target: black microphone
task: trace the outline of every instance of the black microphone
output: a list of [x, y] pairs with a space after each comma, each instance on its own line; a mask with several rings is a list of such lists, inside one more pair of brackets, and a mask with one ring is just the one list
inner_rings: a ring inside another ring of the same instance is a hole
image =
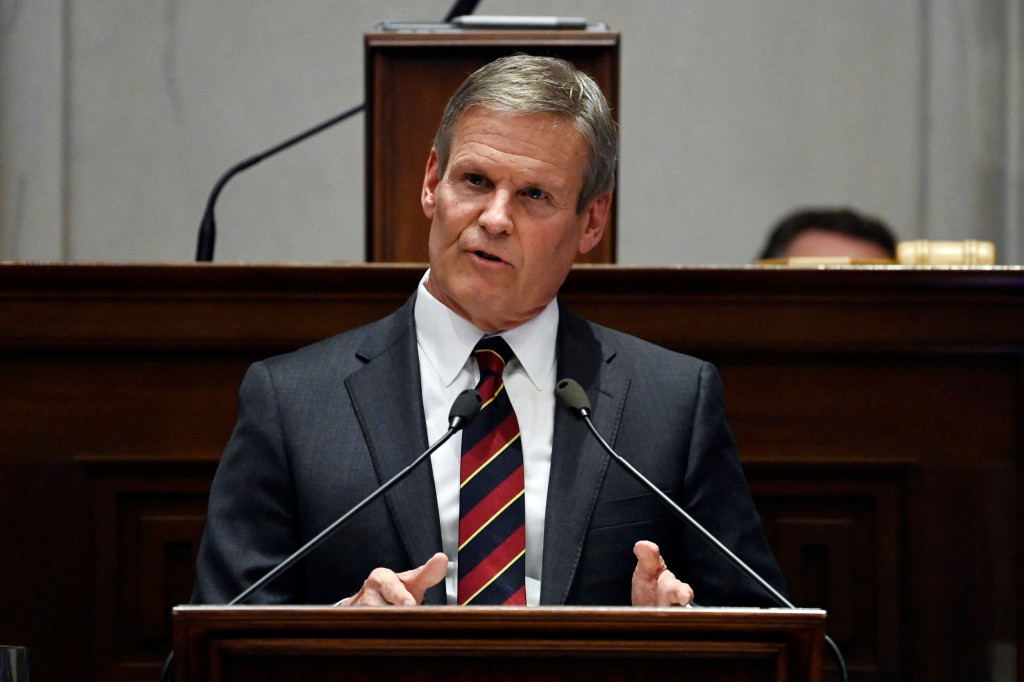
[[[276, 578], [316, 548], [331, 536], [353, 515], [403, 479], [454, 435], [460, 431], [476, 417], [479, 412], [482, 402], [481, 396], [475, 389], [466, 389], [459, 394], [453, 402], [448, 418], [449, 429], [413, 461], [314, 537], [260, 578], [228, 603], [227, 607], [242, 603], [254, 593]], [[174, 666], [173, 650], [164, 665], [160, 681], [169, 680]]]
[[[584, 421], [590, 431], [606, 452], [630, 474], [657, 497], [678, 517], [699, 533], [728, 559], [757, 583], [781, 606], [792, 609], [797, 608], [753, 569], [742, 560], [716, 537], [615, 451], [605, 440], [598, 431], [590, 418], [591, 410], [590, 402], [583, 388], [572, 378], [564, 378], [556, 384], [555, 394], [579, 418]], [[825, 640], [835, 656], [843, 681], [847, 681], [847, 673], [845, 661], [836, 644], [826, 635]]]
[[331, 536], [346, 521], [353, 515], [404, 478], [421, 463], [455, 434], [461, 430], [478, 414], [482, 401], [480, 394], [472, 389], [466, 389], [457, 396], [452, 405], [449, 415], [449, 430], [407, 466], [327, 527], [232, 600], [226, 605], [231, 606], [244, 602], [247, 598], [284, 572]]
[[[349, 109], [267, 150], [242, 161], [229, 169], [222, 175], [214, 186], [208, 198], [198, 235], [196, 257], [196, 262], [212, 262], [216, 235], [216, 227], [214, 208], [219, 195], [223, 188], [234, 176], [272, 156], [293, 146], [349, 118], [365, 109], [365, 102]], [[480, 0], [457, 0], [446, 16], [444, 22], [450, 22], [457, 17], [472, 14]]]
[[284, 150], [337, 124], [364, 110], [366, 104], [359, 104], [314, 127], [291, 138], [267, 150], [238, 163], [223, 174], [216, 183], [208, 198], [198, 235], [196, 262], [212, 262], [216, 235], [216, 226], [214, 212], [215, 205], [221, 191], [228, 181], [241, 172]]

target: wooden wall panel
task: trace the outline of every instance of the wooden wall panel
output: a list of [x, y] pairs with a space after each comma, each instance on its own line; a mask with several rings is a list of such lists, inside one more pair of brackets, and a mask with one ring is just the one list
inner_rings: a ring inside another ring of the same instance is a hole
[[[828, 611], [828, 632], [842, 649], [849, 667], [850, 680], [905, 679], [900, 668], [901, 631], [901, 604], [907, 597], [908, 587], [900, 582], [911, 573], [910, 557], [906, 549], [910, 487], [914, 469], [912, 462], [827, 462], [809, 460], [802, 463], [780, 463], [756, 462], [745, 466], [769, 540], [791, 587], [791, 600], [796, 604], [816, 604]], [[826, 679], [840, 679], [834, 669]]]
[[94, 456], [75, 459], [81, 473], [83, 517], [92, 521], [86, 536], [89, 543], [84, 554], [92, 586], [81, 584], [93, 605], [86, 643], [77, 668], [92, 670], [92, 680], [157, 679], [172, 636], [171, 608], [190, 600], [195, 562], [204, 525], [208, 492], [218, 460], [129, 458], [114, 456]]
[[[1021, 465], [1024, 453], [1024, 269], [712, 269], [579, 266], [562, 291], [576, 312], [643, 338], [715, 361], [725, 380], [727, 409], [756, 498], [798, 605], [828, 607], [830, 628], [850, 658], [852, 679], [934, 681], [994, 678], [1021, 640]], [[238, 386], [247, 364], [373, 320], [399, 307], [415, 289], [423, 268], [397, 265], [316, 267], [203, 265], [123, 266], [0, 264], [0, 510], [4, 553], [0, 559], [0, 640], [32, 647], [33, 681], [152, 679], [163, 658], [167, 605], [185, 598], [209, 480], [233, 424]]]
[[[466, 31], [453, 30], [433, 32], [378, 32], [366, 34], [366, 105], [367, 262], [426, 262], [429, 222], [423, 214], [420, 199], [426, 161], [447, 101], [466, 77], [478, 68], [502, 56], [519, 53], [560, 57], [569, 61], [595, 79], [618, 118], [619, 82], [619, 33], [605, 30], [567, 31], [541, 30]], [[579, 263], [614, 263], [616, 259], [615, 214], [617, 204], [613, 200], [610, 222], [604, 239], [592, 252], [578, 258]]]

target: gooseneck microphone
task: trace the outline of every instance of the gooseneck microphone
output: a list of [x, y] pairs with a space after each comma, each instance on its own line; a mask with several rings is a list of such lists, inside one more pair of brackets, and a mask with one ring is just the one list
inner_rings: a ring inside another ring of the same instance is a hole
[[[466, 427], [478, 414], [482, 403], [481, 395], [475, 389], [465, 389], [454, 400], [448, 416], [449, 429], [413, 461], [314, 537], [307, 542], [229, 602], [226, 606], [233, 606], [243, 603], [254, 593], [276, 578], [328, 539], [352, 516], [403, 479], [454, 435]], [[161, 682], [171, 679], [174, 666], [173, 650], [165, 662], [160, 678]]]
[[[216, 226], [214, 207], [223, 188], [233, 177], [268, 158], [277, 154], [349, 118], [365, 109], [365, 103], [355, 106], [265, 151], [248, 158], [231, 167], [218, 179], [208, 198], [198, 234], [196, 256], [196, 262], [212, 262], [216, 235]], [[446, 15], [444, 22], [450, 22], [458, 17], [472, 14], [480, 0], [457, 0]]]
[[196, 262], [209, 262], [213, 260], [214, 246], [216, 238], [216, 225], [214, 211], [215, 204], [223, 188], [234, 176], [272, 156], [293, 146], [339, 123], [364, 110], [366, 104], [359, 104], [314, 127], [303, 132], [269, 149], [237, 163], [222, 175], [214, 186], [208, 198], [198, 235]]
[[571, 411], [584, 421], [590, 431], [606, 451], [630, 474], [659, 498], [675, 515], [700, 533], [718, 550], [769, 593], [778, 604], [791, 608], [797, 608], [756, 572], [744, 562], [675, 502], [611, 448], [597, 430], [590, 418], [591, 410], [589, 400], [581, 386], [574, 379], [561, 379], [556, 386], [556, 394]]
[[455, 434], [460, 431], [478, 414], [482, 401], [480, 394], [473, 389], [466, 389], [457, 396], [452, 405], [448, 418], [449, 428], [443, 435], [414, 460], [346, 513], [340, 517], [232, 600], [226, 605], [231, 606], [242, 603], [251, 595], [273, 580], [321, 544], [352, 516], [404, 478]]
[[[752, 568], [742, 560], [716, 537], [614, 450], [605, 440], [598, 431], [590, 418], [591, 410], [590, 402], [583, 388], [572, 378], [564, 378], [556, 384], [555, 395], [579, 418], [585, 423], [589, 430], [607, 453], [631, 475], [658, 498], [678, 518], [683, 521], [700, 534], [732, 563], [763, 588], [778, 605], [792, 609], [797, 608]], [[848, 679], [845, 661], [836, 644], [826, 634], [825, 641], [835, 656], [843, 682]]]

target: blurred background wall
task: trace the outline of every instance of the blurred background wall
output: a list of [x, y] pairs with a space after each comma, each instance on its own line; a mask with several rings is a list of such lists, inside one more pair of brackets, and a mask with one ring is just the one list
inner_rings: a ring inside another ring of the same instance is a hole
[[[476, 14], [558, 14], [604, 22], [623, 35], [618, 262], [645, 265], [748, 264], [777, 218], [804, 205], [849, 205], [889, 222], [900, 239], [987, 239], [996, 242], [999, 263], [1024, 263], [1024, 30], [1024, 0], [500, 0], [482, 0]], [[0, 0], [0, 260], [128, 262], [190, 261], [207, 194], [219, 175], [234, 163], [363, 101], [363, 34], [382, 20], [440, 20], [451, 0], [340, 1], [305, 0]], [[217, 262], [362, 262], [364, 250], [363, 117], [358, 117], [236, 178], [220, 195]], [[426, 158], [430, 140], [408, 153]]]

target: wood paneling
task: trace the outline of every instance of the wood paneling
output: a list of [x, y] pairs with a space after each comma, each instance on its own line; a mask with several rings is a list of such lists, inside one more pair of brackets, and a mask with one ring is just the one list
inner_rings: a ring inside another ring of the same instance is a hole
[[814, 604], [828, 612], [828, 632], [843, 652], [849, 668], [849, 680], [904, 679], [900, 669], [901, 625], [899, 604], [905, 599], [911, 586], [901, 584], [908, 569], [906, 545], [912, 462], [850, 462], [839, 464], [811, 460], [785, 463], [761, 461], [746, 464], [746, 471], [770, 542], [791, 587], [791, 600], [796, 604]]
[[[928, 681], [991, 679], [998, 663], [1020, 643], [1020, 469], [1024, 456], [1024, 272], [1020, 269], [712, 269], [579, 266], [562, 290], [571, 307], [585, 316], [666, 346], [715, 361], [726, 383], [726, 408], [760, 509], [798, 605], [828, 608], [829, 629], [848, 655], [852, 679]], [[415, 289], [423, 268], [397, 265], [318, 267], [201, 265], [121, 266], [7, 264], [0, 266], [0, 515], [0, 640], [32, 647], [33, 680], [155, 679], [168, 644], [166, 607], [187, 595], [209, 477], [233, 426], [238, 385], [247, 364], [373, 320], [399, 307]]]
[[167, 644], [172, 637], [170, 609], [190, 600], [195, 562], [205, 520], [207, 499], [217, 460], [107, 457], [83, 457], [76, 460], [83, 476], [84, 512], [92, 521], [88, 531], [87, 569], [92, 577], [92, 603], [110, 606], [90, 609], [92, 619], [87, 646], [88, 658], [78, 664], [92, 669], [94, 679], [156, 679], [153, 664], [167, 656]]
[[175, 650], [182, 652], [177, 679], [183, 682], [266, 679], [278, 681], [340, 679], [373, 682], [399, 680], [426, 682], [441, 678], [503, 682], [582, 680], [616, 682], [628, 680], [686, 680], [690, 682], [816, 682], [819, 678], [825, 614], [819, 610], [727, 610], [681, 609], [452, 607], [361, 609], [188, 607], [175, 610]]
[[[552, 30], [465, 31], [453, 30], [433, 32], [383, 32], [366, 34], [366, 104], [367, 262], [426, 262], [429, 224], [419, 203], [427, 158], [447, 101], [466, 77], [478, 68], [502, 56], [519, 53], [560, 57], [573, 63], [598, 83], [617, 117], [619, 92], [619, 33], [602, 30], [570, 31]], [[579, 258], [580, 263], [615, 263], [615, 204], [613, 200], [611, 221], [604, 239], [592, 252]]]

